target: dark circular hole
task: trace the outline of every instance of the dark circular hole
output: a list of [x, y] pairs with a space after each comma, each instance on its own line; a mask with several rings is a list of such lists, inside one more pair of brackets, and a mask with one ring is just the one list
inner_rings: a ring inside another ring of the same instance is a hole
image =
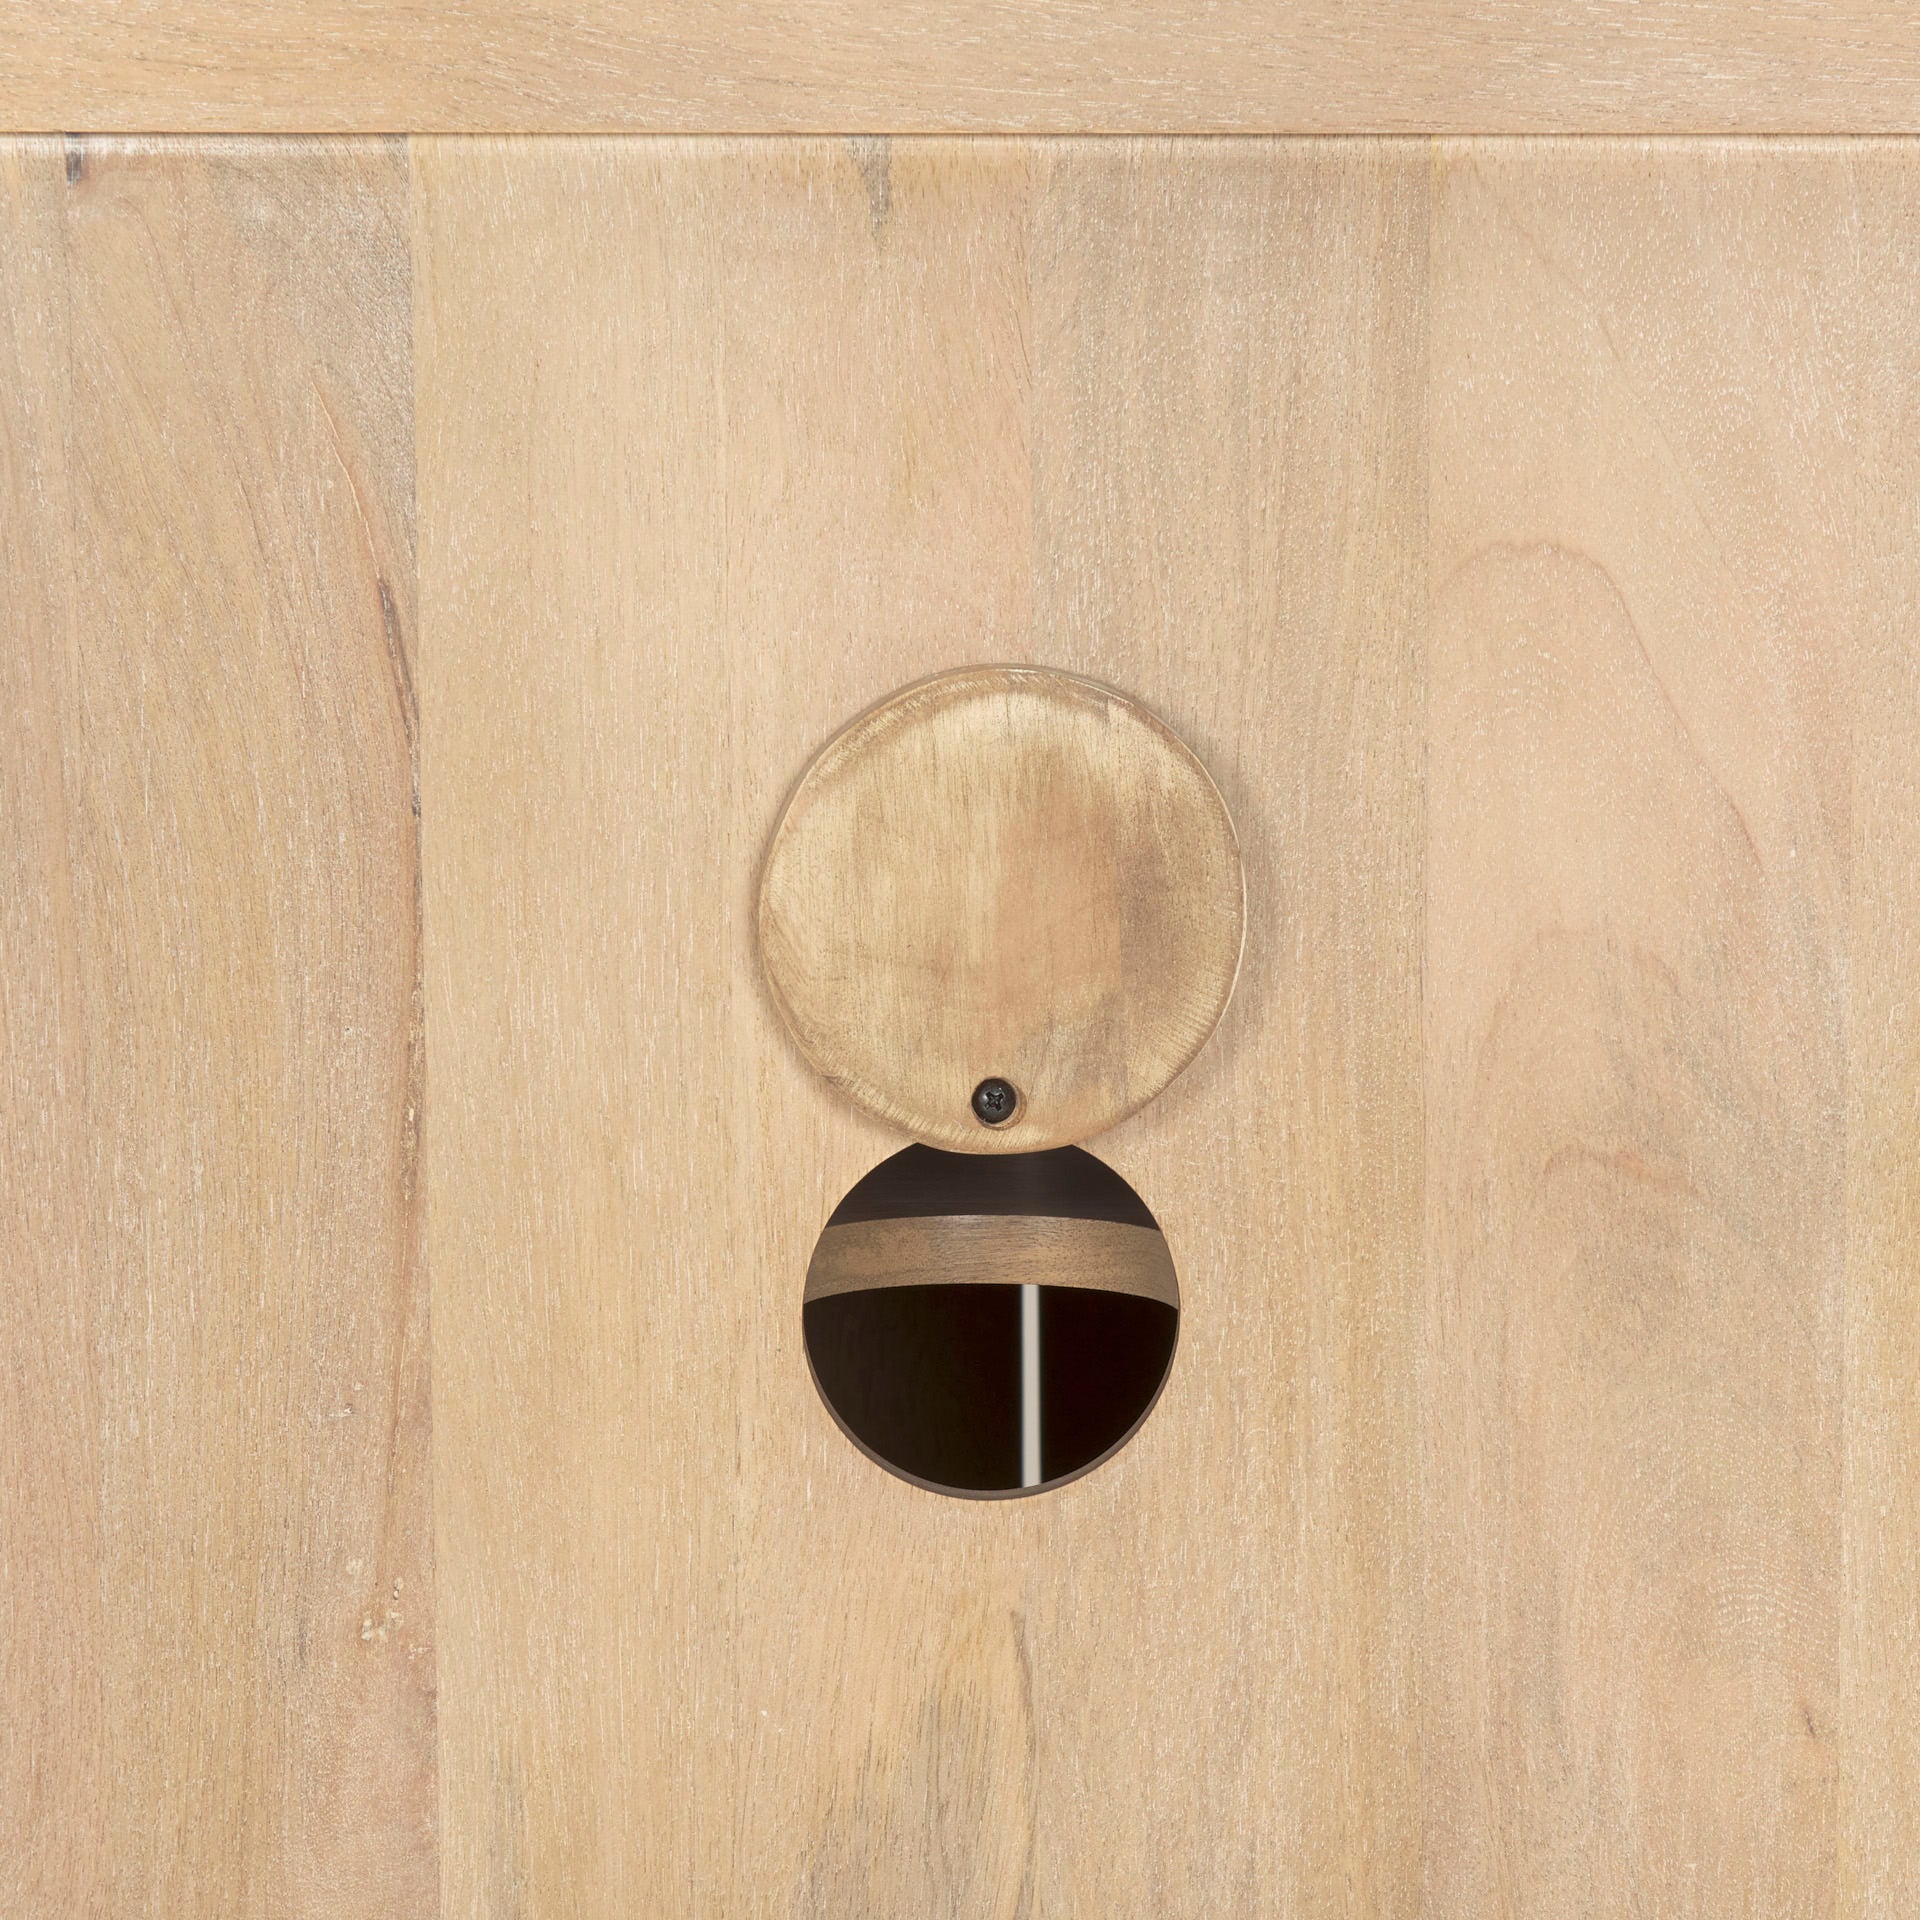
[[1014, 1495], [1052, 1487], [1095, 1466], [1125, 1442], [1145, 1419], [1167, 1377], [1178, 1335], [1178, 1290], [1166, 1244], [1144, 1203], [1118, 1174], [1079, 1148], [999, 1156], [957, 1155], [914, 1146], [884, 1162], [851, 1190], [823, 1232], [809, 1272], [802, 1327], [813, 1378], [836, 1422], [863, 1451], [897, 1474], [936, 1490], [980, 1496]]

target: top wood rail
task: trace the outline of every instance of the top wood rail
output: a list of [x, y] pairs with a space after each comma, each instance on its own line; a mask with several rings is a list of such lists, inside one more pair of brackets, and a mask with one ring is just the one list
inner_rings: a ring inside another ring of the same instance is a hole
[[233, 132], [486, 131], [965, 133], [1920, 133], [1920, 11], [1884, 0], [1506, 0], [1014, 0], [745, 0], [462, 1], [437, 7], [383, 0], [0, 0], [0, 126], [15, 131]]

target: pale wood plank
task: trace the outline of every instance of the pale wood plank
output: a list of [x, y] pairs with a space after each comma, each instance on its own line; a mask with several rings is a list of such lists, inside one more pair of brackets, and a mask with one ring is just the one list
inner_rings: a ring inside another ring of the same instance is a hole
[[416, 147], [429, 1013], [445, 1866], [448, 1910], [477, 1914], [1015, 1912], [1024, 1865], [1027, 1726], [1014, 1624], [1027, 1519], [984, 1533], [974, 1508], [896, 1482], [847, 1444], [807, 1380], [799, 1312], [813, 1242], [844, 1189], [902, 1141], [834, 1097], [788, 1043], [756, 971], [752, 910], [755, 875], [785, 791], [840, 723], [900, 683], [945, 665], [1017, 655], [1027, 634], [1023, 153], [922, 148], [900, 167], [870, 146], [423, 142]]
[[166, 6], [109, 0], [0, 0], [0, 127], [184, 132], [507, 131], [786, 133], [1920, 132], [1920, 37], [1906, 8], [1876, 0], [1757, 6], [1730, 0], [1407, 0], [1367, 7], [1326, 0], [1143, 0], [1121, 7], [1076, 0], [820, 0], [803, 8], [767, 0], [718, 7], [709, 0], [475, 0], [457, 7], [370, 5], [361, 0], [195, 0]]
[[1160, 1406], [1126, 1453], [1046, 1504], [1028, 1642], [1039, 1735], [1037, 1913], [1404, 1915], [1417, 1903], [1421, 1814], [1412, 1708], [1412, 1338], [1421, 1232], [1420, 936], [1423, 859], [1426, 153], [1422, 145], [1147, 144], [1050, 150], [1034, 245], [1036, 643], [1048, 659], [1131, 687], [1190, 741], [1221, 784], [1246, 858], [1249, 918], [1243, 973], [1217, 1040], [1159, 1100], [1097, 1144], [1152, 1207], [1171, 1245], [1183, 1295], [1182, 1345]]
[[0, 1433], [6, 1709], [0, 1712], [0, 1906], [18, 1913], [426, 1914], [436, 1905], [425, 1295], [415, 1242], [417, 871], [407, 659], [413, 607], [406, 155], [396, 147], [109, 146], [71, 142], [8, 151], [0, 410], [8, 577], [4, 1103], [0, 1131], [13, 1264], [0, 1300], [9, 1403]]
[[1426, 1906], [1445, 1913], [1817, 1914], [1833, 1911], [1839, 1690], [1849, 803], [1862, 283], [1860, 211], [1845, 150], [1473, 145], [1443, 148], [1436, 175], [1433, 243], [1426, 1324], [1422, 1346]]
[[[1218, 178], [1198, 150], [830, 143], [669, 146], [421, 142], [418, 228], [431, 1129], [447, 1903], [461, 1912], [780, 1911], [815, 1914], [1221, 1911], [1270, 1876], [1365, 1913], [1412, 1891], [1405, 1631], [1378, 1556], [1405, 1569], [1406, 1305], [1418, 1243], [1418, 681], [1418, 335], [1424, 156], [1241, 149]], [[818, 745], [861, 706], [936, 666], [1031, 656], [1035, 649], [1161, 700], [1255, 820], [1266, 952], [1231, 1069], [1208, 1058], [1115, 1142], [1205, 1303], [1165, 1406], [1118, 1463], [1051, 1503], [953, 1503], [892, 1481], [849, 1448], [807, 1386], [797, 1312], [813, 1240], [840, 1193], [899, 1140], [837, 1102], [784, 1040], [753, 965], [751, 884], [784, 793]], [[1276, 1560], [1302, 1524], [1352, 1511], [1327, 1561]], [[1176, 1608], [1158, 1570], [1180, 1565], [1215, 1599]], [[1311, 1082], [1335, 1118], [1307, 1131], [1289, 1098]], [[1331, 457], [1344, 510], [1323, 512]]]
[[1920, 155], [1901, 145], [1872, 145], [1857, 154], [1862, 206], [1861, 312], [1863, 386], [1858, 543], [1863, 601], [1856, 629], [1857, 688], [1854, 712], [1846, 1380], [1844, 1775], [1841, 1913], [1884, 1920], [1920, 1910]]
[[60, 142], [0, 142], [0, 714], [0, 1132], [0, 1333], [9, 1363], [0, 1370], [0, 1908], [36, 1916], [101, 1911], [106, 1800], [103, 1666], [106, 1628], [99, 1590], [99, 1412], [92, 1352], [92, 1292], [80, 1253], [89, 1239], [73, 1173], [88, 1152], [76, 1084], [82, 1049], [61, 729], [71, 591], [64, 165]]

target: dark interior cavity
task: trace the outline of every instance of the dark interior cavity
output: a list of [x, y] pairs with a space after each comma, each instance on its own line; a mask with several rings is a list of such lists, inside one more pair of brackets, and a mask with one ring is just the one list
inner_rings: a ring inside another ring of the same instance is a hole
[[[803, 1305], [803, 1338], [816, 1386], [845, 1433], [884, 1467], [932, 1489], [988, 1497], [1044, 1490], [1089, 1469], [1125, 1442], [1148, 1414], [1168, 1374], [1178, 1335], [1179, 1309], [1149, 1293], [1071, 1284], [1075, 1256], [1071, 1232], [1062, 1237], [1061, 1283], [1023, 1286], [976, 1278], [953, 1284], [928, 1283], [924, 1266], [911, 1283], [825, 1292]], [[1114, 1223], [1158, 1234], [1151, 1212], [1118, 1174], [1079, 1148], [1000, 1156], [958, 1155], [916, 1145], [892, 1157], [852, 1188], [828, 1226], [965, 1216], [1015, 1217]], [[1030, 1290], [1037, 1303], [1037, 1362], [1028, 1358], [1022, 1295]], [[1037, 1411], [1038, 1474], [1030, 1425]], [[1037, 1405], [1023, 1388], [1037, 1383]]]
[[[976, 1284], [872, 1289], [809, 1302], [804, 1309], [805, 1343], [818, 1387], [844, 1430], [882, 1464], [929, 1486], [976, 1494], [1021, 1493], [1021, 1456], [1020, 1288]], [[1172, 1360], [1178, 1312], [1159, 1300], [1104, 1291], [1042, 1286], [1040, 1294], [1041, 1487], [1078, 1474], [1120, 1444], [1148, 1411]]]

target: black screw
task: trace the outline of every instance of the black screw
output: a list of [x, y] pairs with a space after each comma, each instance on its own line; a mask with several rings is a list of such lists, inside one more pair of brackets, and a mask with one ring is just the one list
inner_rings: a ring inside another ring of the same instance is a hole
[[971, 1106], [978, 1119], [989, 1127], [1001, 1126], [1013, 1117], [1019, 1098], [1014, 1087], [1005, 1079], [994, 1077], [982, 1081], [975, 1089], [971, 1097]]

